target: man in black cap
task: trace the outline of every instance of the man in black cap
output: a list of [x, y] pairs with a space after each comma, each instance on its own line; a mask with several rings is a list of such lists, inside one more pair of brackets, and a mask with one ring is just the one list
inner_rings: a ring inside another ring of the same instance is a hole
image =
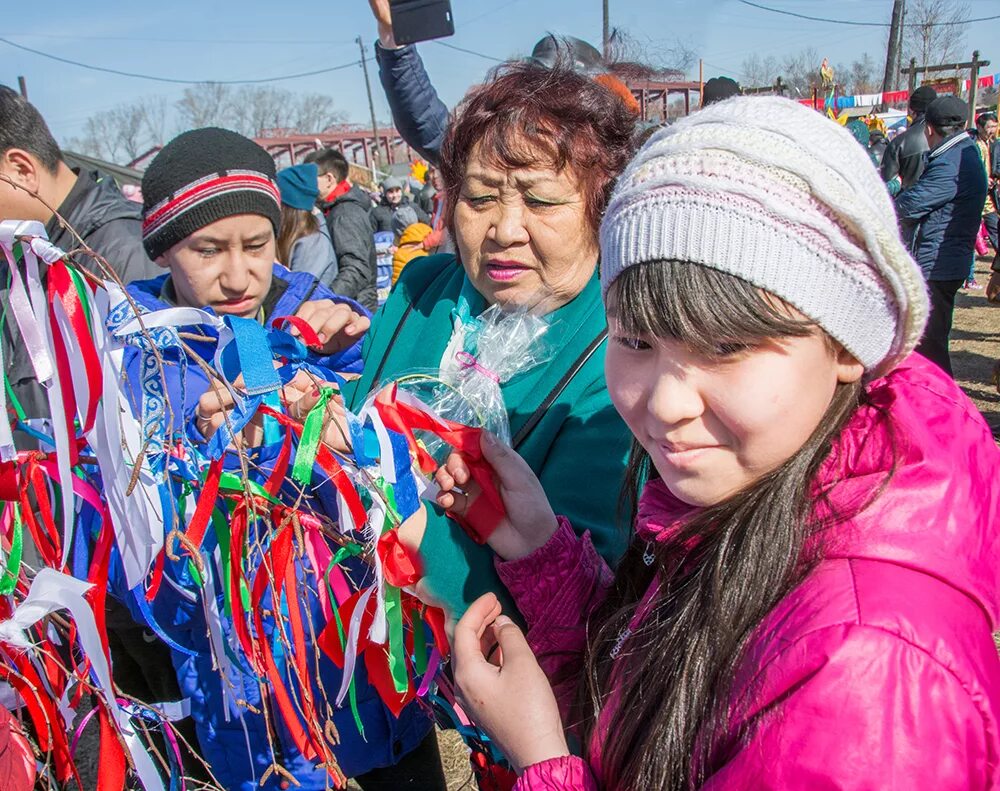
[[927, 109], [925, 120], [925, 135], [930, 153], [925, 167], [917, 183], [896, 197], [896, 208], [904, 238], [909, 243], [911, 253], [922, 269], [928, 285], [931, 302], [931, 312], [924, 338], [916, 350], [952, 374], [948, 346], [955, 296], [968, 274], [975, 252], [975, 244], [987, 191], [987, 179], [976, 144], [965, 131], [970, 107], [955, 96], [944, 96], [934, 100]]
[[883, 181], [890, 182], [898, 178], [901, 190], [907, 189], [917, 182], [923, 170], [925, 157], [928, 148], [925, 132], [924, 116], [928, 107], [938, 96], [931, 86], [921, 86], [911, 94], [909, 104], [910, 124], [906, 131], [896, 137], [886, 148], [881, 165]]
[[705, 82], [702, 91], [702, 97], [701, 106], [705, 107], [709, 105], [741, 94], [741, 89], [738, 83], [730, 78], [724, 77], [714, 77]]

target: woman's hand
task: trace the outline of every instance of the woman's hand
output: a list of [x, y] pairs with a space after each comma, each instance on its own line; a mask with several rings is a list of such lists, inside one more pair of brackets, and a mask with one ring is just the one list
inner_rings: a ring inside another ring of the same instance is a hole
[[506, 616], [501, 615], [501, 606], [494, 594], [488, 593], [476, 600], [454, 628], [453, 653], [456, 685], [460, 703], [472, 720], [485, 730], [519, 773], [528, 766], [569, 754], [557, 703], [550, 684], [518, 627]]
[[393, 35], [391, 19], [391, 14], [389, 6], [389, 0], [369, 0], [369, 5], [378, 24], [378, 30], [380, 43], [383, 48], [388, 49], [394, 49], [398, 48]]
[[[302, 304], [295, 315], [306, 322], [316, 333], [321, 344], [320, 353], [327, 356], [351, 347], [367, 331], [371, 324], [370, 319], [358, 313], [346, 304], [325, 299], [308, 301]], [[302, 337], [294, 326], [289, 326], [288, 330], [294, 337]]]
[[[503, 560], [513, 560], [523, 558], [545, 544], [558, 528], [558, 523], [539, 481], [529, 466], [516, 452], [502, 444], [494, 435], [483, 431], [481, 445], [485, 459], [492, 466], [506, 514], [486, 541]], [[482, 492], [478, 484], [473, 480], [465, 459], [459, 454], [453, 453], [434, 476], [441, 491], [437, 499], [438, 506], [468, 521], [470, 509]]]

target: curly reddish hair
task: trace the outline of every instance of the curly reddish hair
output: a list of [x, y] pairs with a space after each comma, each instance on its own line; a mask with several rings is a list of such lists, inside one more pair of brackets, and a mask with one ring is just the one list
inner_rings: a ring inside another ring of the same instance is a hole
[[595, 236], [615, 181], [635, 152], [635, 114], [613, 90], [564, 66], [549, 68], [530, 62], [520, 62], [501, 66], [491, 74], [485, 83], [471, 90], [457, 110], [441, 147], [440, 167], [446, 191], [445, 216], [447, 227], [453, 227], [454, 211], [471, 154], [476, 145], [488, 160], [505, 169], [548, 166], [559, 172], [569, 167], [578, 181], [585, 202], [586, 216]]

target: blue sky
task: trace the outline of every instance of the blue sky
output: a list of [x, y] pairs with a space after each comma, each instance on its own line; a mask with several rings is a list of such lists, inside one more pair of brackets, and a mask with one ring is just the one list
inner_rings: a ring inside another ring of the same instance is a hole
[[[138, 3], [125, 0], [99, 0], [89, 3], [66, 0], [48, 0], [33, 13], [20, 4], [16, 27], [6, 26], [2, 36], [22, 45], [98, 66], [167, 77], [197, 80], [253, 79], [313, 70], [347, 63], [359, 57], [355, 37], [362, 34], [369, 45], [375, 40], [375, 27], [366, 0], [302, 0], [292, 3], [228, 0], [175, 0], [165, 3]], [[867, 50], [879, 62], [884, 56], [885, 29], [810, 22], [754, 9], [733, 0], [611, 0], [611, 25], [622, 28], [654, 47], [680, 39], [705, 61], [705, 78], [724, 72], [738, 77], [743, 59], [754, 52], [781, 57], [811, 46], [832, 62], [848, 62]], [[80, 133], [89, 114], [150, 94], [176, 100], [184, 87], [89, 71], [20, 51], [0, 42], [0, 82], [16, 87], [18, 74], [26, 77], [30, 96], [61, 141]], [[452, 0], [457, 34], [448, 43], [497, 58], [524, 54], [546, 30], [600, 42], [601, 0]], [[452, 105], [495, 64], [484, 58], [429, 43], [419, 45], [432, 78], [446, 102]], [[328, 93], [353, 121], [365, 122], [367, 109], [360, 65], [328, 74], [273, 83], [291, 91]], [[764, 0], [764, 4], [802, 13], [841, 19], [888, 21], [892, 0]], [[989, 72], [1000, 70], [1000, 20], [972, 25], [965, 49], [979, 48], [983, 57], [994, 59]], [[971, 3], [973, 17], [1000, 13], [1000, 0], [976, 0]], [[377, 116], [388, 119], [388, 107], [376, 81], [374, 88]]]

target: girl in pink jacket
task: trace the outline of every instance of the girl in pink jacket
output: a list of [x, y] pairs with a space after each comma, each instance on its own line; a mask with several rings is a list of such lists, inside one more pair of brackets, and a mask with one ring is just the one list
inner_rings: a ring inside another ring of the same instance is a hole
[[[635, 538], [615, 573], [550, 509], [532, 472], [512, 451], [486, 439], [483, 450], [494, 466], [507, 513], [490, 538], [500, 572], [528, 626], [525, 637], [490, 594], [477, 601], [454, 629], [455, 678], [467, 711], [495, 740], [519, 772], [518, 789], [983, 789], [1000, 787], [1000, 664], [991, 634], [998, 629], [1000, 454], [982, 418], [952, 380], [913, 352], [929, 313], [923, 279], [899, 240], [891, 202], [866, 156], [846, 131], [813, 111], [779, 98], [736, 98], [702, 110], [653, 136], [620, 179], [603, 223], [601, 267], [610, 334], [606, 375], [612, 398], [636, 438], [631, 473]], [[440, 505], [462, 516], [479, 493], [461, 457], [453, 456], [439, 473]]]

